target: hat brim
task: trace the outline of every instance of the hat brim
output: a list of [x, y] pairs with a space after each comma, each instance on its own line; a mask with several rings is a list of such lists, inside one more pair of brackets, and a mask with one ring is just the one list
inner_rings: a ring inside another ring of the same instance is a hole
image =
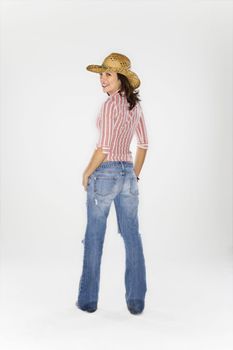
[[86, 68], [88, 71], [98, 73], [104, 72], [109, 70], [110, 71], [115, 71], [126, 76], [134, 89], [138, 88], [140, 85], [140, 80], [136, 73], [130, 70], [124, 70], [120, 71], [116, 69], [103, 67], [100, 65], [88, 65]]
[[88, 65], [86, 68], [87, 70], [93, 72], [98, 73], [106, 71], [107, 69], [103, 67], [100, 65]]

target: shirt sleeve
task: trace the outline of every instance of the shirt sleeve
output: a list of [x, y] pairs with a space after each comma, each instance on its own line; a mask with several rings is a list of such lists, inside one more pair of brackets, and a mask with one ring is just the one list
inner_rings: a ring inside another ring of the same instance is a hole
[[110, 147], [113, 133], [114, 121], [114, 117], [116, 109], [115, 106], [114, 102], [111, 100], [107, 100], [102, 104], [100, 112], [99, 121], [99, 130], [100, 130], [98, 142], [96, 144], [96, 149], [98, 148], [102, 148], [102, 152], [106, 154], [110, 153]]
[[139, 110], [140, 115], [138, 124], [137, 125], [135, 130], [137, 141], [137, 147], [143, 148], [144, 149], [148, 149], [148, 139], [147, 130], [145, 122], [144, 114], [141, 107], [140, 108], [140, 112]]

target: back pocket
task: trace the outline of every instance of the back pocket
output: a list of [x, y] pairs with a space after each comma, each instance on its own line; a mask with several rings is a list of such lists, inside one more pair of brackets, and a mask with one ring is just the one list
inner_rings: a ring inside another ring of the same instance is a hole
[[94, 192], [99, 195], [102, 196], [106, 196], [112, 193], [115, 185], [116, 183], [116, 178], [111, 176], [96, 175], [94, 179]]
[[130, 193], [134, 195], [138, 195], [139, 193], [138, 185], [136, 176], [132, 177], [130, 179]]

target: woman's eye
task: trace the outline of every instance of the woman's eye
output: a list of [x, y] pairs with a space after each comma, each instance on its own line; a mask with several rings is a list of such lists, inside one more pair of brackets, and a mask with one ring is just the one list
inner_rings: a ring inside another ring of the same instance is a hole
[[[106, 75], [111, 76], [111, 73], [106, 72]], [[99, 76], [102, 77], [103, 75], [103, 73], [99, 73]]]

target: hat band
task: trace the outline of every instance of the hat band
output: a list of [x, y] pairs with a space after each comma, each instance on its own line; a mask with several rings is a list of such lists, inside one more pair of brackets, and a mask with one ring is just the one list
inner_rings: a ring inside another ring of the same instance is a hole
[[107, 69], [114, 71], [121, 72], [127, 72], [125, 73], [129, 72], [129, 69], [121, 68], [113, 67], [102, 64], [102, 68]]

